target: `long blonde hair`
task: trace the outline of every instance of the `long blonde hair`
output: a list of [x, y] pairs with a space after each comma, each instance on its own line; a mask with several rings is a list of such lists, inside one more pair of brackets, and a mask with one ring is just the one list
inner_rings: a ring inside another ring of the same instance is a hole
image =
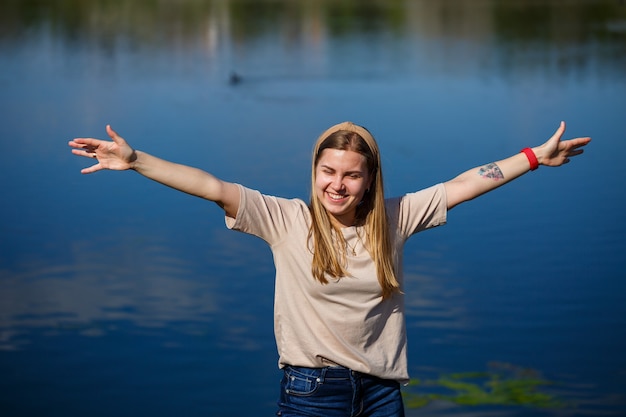
[[380, 153], [376, 141], [367, 129], [349, 122], [344, 122], [329, 128], [317, 140], [313, 151], [311, 197], [310, 207], [312, 218], [308, 239], [312, 244], [313, 259], [312, 270], [314, 278], [324, 284], [328, 283], [327, 276], [338, 279], [347, 276], [346, 265], [347, 256], [345, 239], [338, 227], [333, 224], [328, 213], [315, 193], [316, 167], [323, 150], [328, 149], [350, 150], [365, 156], [368, 172], [372, 181], [369, 189], [365, 194], [362, 202], [357, 208], [355, 224], [364, 227], [366, 235], [364, 243], [376, 266], [378, 279], [384, 300], [400, 290], [394, 267], [393, 254], [388, 220], [385, 207]]

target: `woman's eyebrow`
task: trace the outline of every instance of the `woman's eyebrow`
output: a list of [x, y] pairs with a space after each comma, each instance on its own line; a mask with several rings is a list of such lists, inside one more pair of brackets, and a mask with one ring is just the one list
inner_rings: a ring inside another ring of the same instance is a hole
[[[349, 170], [344, 172], [345, 175], [358, 174], [362, 175], [364, 171], [358, 169], [356, 170]], [[336, 172], [336, 169], [328, 165], [324, 164], [320, 164], [320, 168], [321, 168], [334, 172]]]

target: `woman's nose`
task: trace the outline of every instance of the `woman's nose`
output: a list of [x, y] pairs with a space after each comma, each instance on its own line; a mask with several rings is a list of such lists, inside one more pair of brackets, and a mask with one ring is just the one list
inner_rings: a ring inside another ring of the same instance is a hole
[[335, 190], [339, 190], [343, 189], [344, 184], [343, 183], [343, 177], [339, 175], [335, 175], [337, 176], [334, 176], [332, 181], [332, 185]]

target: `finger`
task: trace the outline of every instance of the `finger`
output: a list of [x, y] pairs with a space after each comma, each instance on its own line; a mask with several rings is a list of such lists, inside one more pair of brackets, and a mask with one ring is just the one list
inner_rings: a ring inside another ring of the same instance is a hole
[[110, 125], [107, 125], [106, 128], [107, 133], [109, 136], [116, 144], [120, 145], [124, 143], [124, 140], [118, 135], [116, 131], [114, 131]]
[[72, 154], [80, 156], [86, 156], [86, 151], [74, 149], [71, 150]]
[[562, 146], [561, 149], [569, 153], [570, 153], [579, 149], [587, 145], [591, 140], [592, 139], [588, 137], [586, 138], [576, 138], [561, 142]]
[[556, 137], [559, 139], [561, 138], [565, 131], [566, 127], [566, 125], [564, 121], [561, 121], [559, 126], [555, 132], [552, 137]]
[[75, 155], [86, 157], [95, 158], [97, 157], [96, 153], [94, 149], [72, 149], [72, 153]]
[[587, 145], [591, 140], [591, 138], [589, 137], [582, 137], [580, 138], [576, 138], [571, 140], [574, 148], [578, 148]]
[[102, 169], [102, 167], [99, 162], [98, 164], [93, 165], [93, 166], [82, 169], [81, 172], [83, 174], [88, 174], [93, 173]]
[[549, 152], [547, 153], [551, 154], [554, 152], [558, 152], [564, 149], [566, 145], [560, 140], [565, 130], [565, 122], [561, 121], [560, 125], [554, 133], [548, 140], [546, 143], [547, 148]]
[[97, 139], [89, 138], [76, 138], [68, 142], [68, 144], [71, 147], [78, 148], [97, 147], [98, 143], [101, 142]]
[[584, 153], [584, 151], [583, 149], [579, 149], [577, 150], [573, 150], [569, 152], [568, 156], [573, 157], [571, 156], [576, 156]]

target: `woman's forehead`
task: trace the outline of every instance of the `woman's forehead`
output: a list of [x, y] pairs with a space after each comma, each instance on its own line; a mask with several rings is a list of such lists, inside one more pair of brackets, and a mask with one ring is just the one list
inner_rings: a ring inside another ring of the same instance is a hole
[[323, 166], [337, 170], [356, 170], [361, 171], [367, 169], [367, 159], [361, 154], [351, 150], [343, 150], [331, 148], [326, 148], [321, 153], [317, 165], [319, 166]]

